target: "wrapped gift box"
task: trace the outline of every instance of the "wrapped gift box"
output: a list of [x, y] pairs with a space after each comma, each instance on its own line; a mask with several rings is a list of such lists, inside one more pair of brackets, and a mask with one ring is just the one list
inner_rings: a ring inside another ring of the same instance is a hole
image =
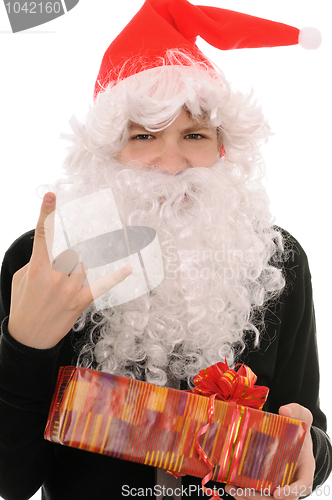
[[[188, 392], [156, 386], [148, 383], [84, 368], [68, 367], [60, 368], [57, 386], [53, 398], [44, 437], [51, 441], [76, 448], [165, 469], [176, 473], [204, 477], [211, 470], [195, 450], [195, 434], [208, 422], [208, 412], [209, 398]], [[290, 483], [303, 443], [307, 427], [306, 423], [247, 407], [215, 400], [213, 420], [206, 433], [199, 437], [199, 444], [213, 464], [212, 480], [260, 490], [270, 487], [272, 492], [274, 488]]]

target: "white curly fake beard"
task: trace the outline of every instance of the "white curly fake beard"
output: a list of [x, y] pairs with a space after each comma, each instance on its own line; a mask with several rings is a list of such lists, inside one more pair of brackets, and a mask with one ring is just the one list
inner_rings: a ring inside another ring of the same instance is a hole
[[[281, 288], [281, 278], [275, 269], [268, 265], [272, 239], [267, 230], [271, 225], [264, 189], [248, 189], [244, 181], [237, 179], [221, 159], [212, 168], [190, 168], [176, 175], [170, 175], [159, 170], [109, 163], [95, 175], [91, 169], [85, 180], [83, 174], [70, 196], [79, 196], [111, 186], [123, 226], [149, 226], [156, 229], [162, 252], [165, 276], [163, 280], [154, 290], [132, 301], [98, 312], [91, 305], [80, 317], [75, 328], [78, 332], [89, 324], [80, 340], [78, 362], [80, 366], [91, 367], [107, 372], [141, 379], [164, 386], [170, 378], [190, 380], [203, 368], [227, 358], [229, 365], [233, 365], [236, 352], [244, 345], [245, 331], [256, 329], [251, 322], [252, 307], [260, 307], [264, 304], [266, 290]], [[257, 231], [255, 207], [259, 207], [259, 214], [264, 230]]]

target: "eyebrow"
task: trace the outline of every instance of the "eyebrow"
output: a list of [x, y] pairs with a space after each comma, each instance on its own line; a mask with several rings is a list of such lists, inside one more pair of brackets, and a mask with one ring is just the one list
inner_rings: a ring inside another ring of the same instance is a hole
[[[211, 132], [214, 130], [214, 127], [198, 123], [190, 126], [185, 129], [181, 130], [181, 134], [182, 132], [185, 136], [186, 135], [197, 132], [199, 130], [203, 130]], [[135, 128], [143, 130], [150, 133], [156, 133], [147, 129], [142, 125], [133, 122], [129, 122], [129, 130], [135, 129]], [[164, 131], [162, 130], [157, 133], [159, 133]]]
[[146, 130], [144, 126], [133, 122], [129, 122], [128, 129], [131, 130], [137, 128], [141, 129]]
[[200, 124], [196, 124], [194, 125], [189, 127], [181, 131], [183, 133], [186, 135], [189, 134], [194, 133], [200, 130], [206, 130], [210, 132], [211, 132], [215, 129], [214, 128], [207, 125]]

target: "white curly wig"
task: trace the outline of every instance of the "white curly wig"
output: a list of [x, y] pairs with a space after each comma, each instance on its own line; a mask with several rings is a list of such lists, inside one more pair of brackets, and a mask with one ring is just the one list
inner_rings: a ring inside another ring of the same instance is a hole
[[[145, 295], [122, 305], [96, 312], [93, 303], [79, 318], [73, 330], [82, 336], [77, 343], [79, 365], [165, 385], [168, 378], [185, 379], [191, 384], [193, 376], [201, 369], [226, 358], [231, 367], [245, 345], [246, 333], [252, 332], [258, 346], [264, 310], [269, 300], [276, 298], [284, 286], [282, 270], [272, 264], [274, 256], [283, 249], [282, 235], [274, 227], [265, 190], [261, 182], [265, 170], [259, 148], [271, 132], [253, 98], [232, 90], [221, 72], [206, 65], [189, 60], [183, 66], [184, 55], [173, 51], [168, 54], [161, 65], [109, 85], [97, 98], [83, 124], [72, 118], [72, 146], [65, 162], [65, 177], [53, 186], [59, 205], [77, 197], [108, 187], [112, 188], [123, 225], [144, 225], [156, 228], [164, 260], [165, 278], [159, 286]], [[190, 168], [174, 176], [139, 165], [123, 165], [115, 159], [128, 140], [128, 127], [131, 122], [139, 123], [150, 131], [159, 131], [175, 120], [184, 107], [197, 121], [203, 117], [217, 128], [226, 153], [212, 168]]]

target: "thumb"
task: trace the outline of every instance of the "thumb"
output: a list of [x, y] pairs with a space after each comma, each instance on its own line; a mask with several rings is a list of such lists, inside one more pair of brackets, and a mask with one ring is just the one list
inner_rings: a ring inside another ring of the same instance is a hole
[[294, 419], [299, 420], [306, 422], [309, 426], [312, 424], [313, 418], [312, 414], [309, 409], [296, 403], [288, 403], [288, 404], [280, 407], [279, 410], [279, 415], [289, 417]]
[[[38, 258], [39, 262], [46, 262], [50, 263], [51, 253], [52, 249], [54, 232], [54, 223], [55, 205], [56, 197], [54, 193], [48, 191], [44, 196], [38, 221], [36, 226], [35, 233], [32, 256], [32, 259]], [[51, 216], [52, 212], [54, 216]], [[47, 251], [47, 250], [49, 250], [49, 255]]]
[[291, 418], [293, 417], [293, 409], [291, 405], [292, 404], [288, 404], [288, 405], [281, 406], [279, 409], [279, 413], [282, 417], [283, 416]]

